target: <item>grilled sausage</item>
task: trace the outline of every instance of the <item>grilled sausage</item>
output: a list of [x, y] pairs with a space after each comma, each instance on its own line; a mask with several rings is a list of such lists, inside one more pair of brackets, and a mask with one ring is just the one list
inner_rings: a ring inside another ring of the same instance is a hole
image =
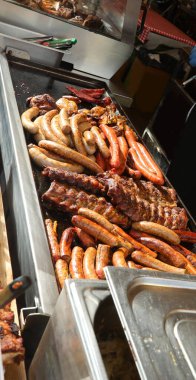
[[73, 137], [75, 147], [78, 152], [85, 156], [87, 155], [87, 153], [82, 140], [82, 134], [78, 126], [78, 124], [81, 118], [85, 117], [84, 116], [83, 114], [76, 114], [70, 118], [70, 125]]
[[104, 268], [105, 267], [109, 264], [110, 258], [110, 246], [108, 245], [99, 244], [97, 249], [96, 260], [96, 273], [100, 280], [101, 279], [105, 279]]
[[96, 245], [95, 241], [92, 236], [91, 236], [79, 228], [75, 227], [75, 230], [78, 237], [84, 248], [92, 247], [96, 247]]
[[164, 263], [159, 260], [156, 259], [151, 256], [147, 255], [144, 253], [140, 251], [134, 251], [131, 255], [132, 259], [141, 264], [151, 268], [166, 272], [169, 272], [179, 274], [185, 274], [186, 270], [181, 268], [177, 268], [175, 267]]
[[95, 144], [95, 139], [93, 133], [90, 131], [84, 131], [83, 135], [85, 139], [88, 144], [94, 146]]
[[84, 254], [83, 265], [83, 267], [84, 275], [86, 279], [94, 279], [98, 280], [98, 277], [95, 271], [95, 261], [97, 250], [93, 247], [88, 247]]
[[54, 222], [50, 219], [46, 219], [45, 222], [46, 229], [49, 245], [53, 261], [55, 262], [60, 259], [60, 252], [59, 245], [57, 237], [56, 226], [57, 226], [57, 222]]
[[[83, 172], [83, 168], [81, 165], [75, 164], [70, 164], [65, 162], [61, 162], [50, 158], [43, 154], [39, 147], [35, 146], [37, 145], [30, 144], [28, 147], [30, 158], [34, 161], [36, 165], [42, 168], [49, 166], [50, 167], [63, 168], [68, 171], [74, 172], [81, 173]], [[39, 142], [42, 143], [42, 142], [43, 141]]]
[[107, 244], [113, 247], [114, 246], [118, 246], [119, 244], [117, 237], [116, 237], [110, 233], [104, 228], [88, 219], [83, 217], [79, 215], [76, 215], [72, 217], [72, 221], [73, 225], [80, 228], [93, 237], [98, 240], [105, 244]]
[[99, 131], [98, 127], [93, 126], [91, 129], [92, 134], [93, 133], [95, 140], [97, 146], [101, 153], [104, 158], [109, 158], [110, 156], [110, 151], [106, 144], [106, 143], [101, 135], [100, 131]]
[[60, 254], [61, 258], [69, 263], [71, 259], [71, 253], [72, 253], [71, 249], [71, 245], [72, 245], [75, 234], [75, 229], [72, 227], [68, 227], [70, 228], [65, 229], [62, 234], [61, 236], [60, 243]]
[[54, 110], [49, 111], [45, 114], [43, 115], [41, 123], [41, 131], [47, 140], [48, 140], [52, 141], [57, 142], [64, 145], [62, 141], [56, 136], [52, 130], [51, 125], [51, 121], [54, 116], [58, 114], [58, 110], [54, 109]]
[[120, 247], [122, 248], [120, 248], [116, 251], [114, 253], [112, 257], [112, 262], [114, 266], [121, 267], [128, 267], [127, 263], [126, 262], [125, 258], [128, 256], [129, 252], [126, 248]]
[[71, 261], [69, 267], [70, 274], [73, 279], [81, 279], [85, 278], [83, 270], [83, 264], [84, 252], [82, 248], [78, 246], [77, 246], [73, 248], [71, 257]]
[[196, 243], [196, 232], [189, 231], [183, 230], [174, 230], [174, 231], [179, 237], [182, 242], [188, 242], [193, 244]]
[[32, 119], [38, 116], [39, 112], [39, 108], [37, 107], [32, 107], [22, 113], [21, 117], [21, 121], [23, 126], [29, 133], [34, 134], [38, 133], [38, 126], [33, 123]]
[[137, 264], [130, 260], [128, 262], [127, 260], [128, 267], [131, 269], [143, 269], [144, 268], [145, 270], [145, 267], [140, 266], [142, 265]]
[[69, 278], [68, 269], [68, 267], [67, 262], [61, 259], [58, 259], [55, 265], [55, 272], [59, 286], [61, 289], [63, 288], [65, 279]]
[[[101, 167], [100, 167], [94, 162], [87, 157], [86, 157], [70, 148], [66, 147], [54, 142], [46, 140], [42, 140], [39, 144], [40, 147], [43, 148], [50, 150], [63, 157], [71, 160], [80, 164], [82, 163], [83, 166], [96, 173], [102, 173], [103, 171]], [[49, 166], [51, 165], [46, 165]]]
[[68, 114], [68, 116], [72, 116], [70, 115], [75, 114], [78, 112], [78, 107], [75, 101], [69, 100], [67, 98], [63, 97], [59, 99], [58, 99], [56, 103], [57, 107], [60, 109], [65, 108], [67, 110]]
[[42, 117], [44, 116], [40, 115], [42, 116], [38, 116], [34, 121], [34, 125], [36, 129], [36, 127], [38, 128], [38, 132], [34, 134], [33, 139], [34, 137], [34, 139], [37, 143], [42, 140], [46, 138], [45, 137], [41, 131], [41, 127]]
[[60, 111], [59, 116], [59, 124], [62, 131], [65, 135], [69, 134], [71, 131], [70, 123], [68, 114], [66, 108], [62, 108]]
[[82, 141], [86, 151], [88, 154], [89, 155], [93, 155], [95, 153], [96, 149], [96, 145], [94, 144], [95, 145], [90, 145], [83, 136], [82, 138]]
[[178, 235], [175, 232], [168, 228], [159, 224], [151, 222], [145, 221], [139, 221], [141, 222], [136, 222], [132, 223], [132, 227], [136, 230], [137, 230], [148, 233], [149, 234], [157, 236], [173, 244], [178, 244], [180, 243], [180, 239]]
[[111, 149], [111, 154], [110, 165], [115, 168], [118, 168], [120, 165], [120, 149], [119, 144], [116, 133], [112, 128], [104, 124], [99, 125], [100, 128], [105, 135], [109, 142]]

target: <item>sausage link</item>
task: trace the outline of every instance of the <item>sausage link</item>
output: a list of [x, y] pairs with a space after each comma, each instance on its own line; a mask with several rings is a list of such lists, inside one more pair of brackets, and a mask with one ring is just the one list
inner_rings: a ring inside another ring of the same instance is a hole
[[100, 131], [99, 131], [98, 127], [93, 126], [91, 129], [92, 134], [93, 133], [95, 140], [96, 143], [99, 150], [104, 158], [108, 158], [110, 157], [110, 153], [109, 149], [106, 144], [106, 143], [101, 135]]
[[60, 114], [58, 114], [54, 116], [51, 121], [51, 130], [56, 136], [59, 140], [67, 146], [69, 145], [69, 139], [67, 138], [62, 131], [62, 130], [59, 124]]
[[38, 116], [39, 112], [39, 108], [37, 107], [32, 107], [22, 113], [21, 117], [21, 121], [23, 126], [29, 133], [34, 134], [38, 133], [38, 126], [33, 123], [32, 119]]
[[110, 258], [110, 246], [108, 245], [99, 244], [97, 249], [96, 260], [96, 273], [100, 280], [101, 279], [105, 279], [105, 274], [103, 269], [109, 264]]
[[189, 260], [194, 267], [196, 267], [196, 254], [193, 252], [189, 250], [181, 245], [176, 245], [171, 247], [173, 248], [179, 252]]
[[83, 279], [85, 278], [83, 270], [83, 265], [84, 251], [81, 247], [77, 246], [73, 248], [72, 252], [71, 259], [69, 267], [70, 274], [73, 279]]
[[65, 135], [69, 134], [71, 131], [70, 123], [68, 114], [66, 108], [62, 108], [60, 111], [59, 116], [59, 124], [62, 131]]
[[191, 274], [194, 274], [195, 270], [191, 265], [189, 262], [182, 254], [175, 250], [170, 246], [166, 243], [160, 240], [153, 237], [141, 237], [140, 240], [143, 243], [148, 247], [155, 250], [162, 255], [169, 259], [169, 260], [172, 264], [178, 268], [187, 268], [187, 272]]
[[83, 135], [86, 141], [89, 145], [93, 145], [94, 147], [95, 143], [95, 139], [93, 133], [91, 131], [85, 130], [87, 131], [84, 131]]
[[60, 246], [60, 254], [61, 258], [69, 263], [71, 259], [71, 252], [72, 254], [71, 247], [75, 234], [75, 229], [72, 227], [68, 227], [70, 228], [65, 229], [62, 234], [61, 236], [60, 243], [59, 248]]
[[185, 274], [186, 270], [181, 268], [177, 268], [173, 266], [166, 264], [140, 251], [135, 250], [131, 255], [132, 259], [137, 262], [145, 266], [162, 271], [167, 272], [169, 272], [179, 274]]
[[138, 154], [138, 150], [132, 147], [131, 149], [130, 147], [130, 152], [134, 161], [136, 167], [142, 174], [145, 177], [149, 180], [156, 184], [161, 185], [163, 185], [164, 181], [155, 174], [157, 173], [152, 172], [151, 169], [148, 168], [141, 162], [140, 157]]
[[57, 142], [60, 144], [64, 145], [62, 141], [56, 136], [52, 130], [51, 125], [51, 121], [54, 116], [58, 114], [58, 110], [56, 109], [49, 111], [45, 114], [43, 115], [41, 123], [41, 131], [45, 137], [46, 140], [48, 140], [52, 141]]
[[40, 116], [38, 116], [34, 121], [34, 125], [36, 129], [36, 126], [38, 130], [37, 133], [35, 133], [33, 137], [34, 139], [37, 143], [42, 140], [46, 138], [45, 137], [41, 131], [41, 124], [43, 115]]
[[135, 179], [140, 179], [142, 174], [141, 173], [139, 170], [130, 168], [127, 164], [125, 167], [126, 171], [130, 177], [134, 178]]
[[116, 133], [112, 128], [104, 124], [100, 124], [99, 127], [105, 135], [108, 140], [111, 147], [112, 152], [110, 161], [110, 165], [115, 168], [118, 168], [120, 165], [120, 149], [119, 144]]
[[128, 262], [127, 260], [128, 267], [131, 269], [141, 269], [145, 267], [140, 266], [142, 265], [137, 264], [130, 260]]
[[[35, 163], [38, 166], [42, 168], [46, 167], [50, 166], [48, 167], [62, 168], [68, 171], [74, 172], [81, 173], [83, 172], [83, 168], [81, 165], [77, 164], [70, 164], [65, 162], [61, 162], [50, 158], [43, 153], [40, 148], [35, 145], [31, 144], [28, 147], [29, 154], [31, 158]], [[41, 143], [46, 140], [42, 140], [39, 144], [41, 144]]]
[[88, 154], [88, 155], [92, 155], [94, 154], [96, 150], [96, 146], [95, 144], [93, 145], [88, 144], [88, 143], [84, 137], [82, 137], [82, 141], [86, 151]]
[[153, 235], [157, 236], [167, 241], [172, 244], [178, 244], [180, 243], [180, 239], [178, 235], [175, 232], [168, 228], [157, 223], [145, 221], [138, 221], [140, 222], [136, 222], [132, 223], [132, 227], [136, 230], [137, 230]]
[[59, 246], [56, 229], [56, 223], [54, 222], [50, 219], [45, 219], [45, 223], [48, 240], [51, 253], [53, 261], [56, 262], [59, 258], [60, 260], [60, 251]]
[[83, 265], [83, 269], [84, 275], [86, 279], [94, 279], [98, 280], [98, 277], [95, 271], [95, 261], [97, 250], [93, 247], [88, 247], [84, 254]]
[[55, 264], [55, 272], [59, 286], [61, 289], [63, 288], [65, 279], [69, 278], [68, 270], [68, 266], [67, 262], [61, 259], [59, 259]]
[[131, 148], [133, 143], [137, 141], [137, 137], [135, 133], [130, 127], [126, 126], [125, 127], [125, 136], [129, 146]]
[[118, 241], [117, 237], [108, 232], [107, 230], [96, 223], [95, 223], [90, 220], [79, 215], [76, 215], [72, 217], [72, 221], [73, 225], [80, 228], [93, 237], [98, 240], [113, 247], [119, 245], [119, 241]]
[[189, 242], [193, 244], [196, 243], [196, 232], [189, 231], [183, 230], [174, 230], [175, 233], [179, 236], [181, 241], [184, 242]]
[[114, 266], [121, 267], [128, 267], [127, 263], [126, 262], [125, 258], [128, 256], [129, 252], [126, 248], [122, 248], [122, 247], [120, 248], [116, 251], [114, 253], [112, 257], [112, 262]]
[[106, 169], [106, 162], [100, 151], [98, 151], [96, 155], [96, 161], [99, 166], [105, 171]]
[[75, 147], [78, 152], [85, 156], [87, 155], [87, 153], [82, 140], [82, 133], [79, 128], [78, 125], [79, 122], [82, 117], [84, 117], [84, 115], [82, 114], [78, 114], [73, 116], [70, 118], [70, 125], [73, 137]]
[[145, 148], [143, 144], [139, 143], [137, 143], [137, 145], [140, 151], [143, 156], [146, 163], [147, 163], [147, 167], [151, 169], [155, 174], [156, 172], [156, 176], [159, 178], [160, 182], [159, 184], [162, 185], [164, 184], [164, 178], [162, 173], [160, 169], [154, 160], [151, 156], [147, 149]]
[[[63, 157], [71, 160], [80, 164], [82, 163], [83, 166], [96, 173], [101, 173], [103, 172], [102, 168], [97, 165], [98, 164], [94, 162], [87, 157], [86, 157], [70, 148], [66, 147], [65, 145], [63, 146], [60, 144], [50, 141], [46, 140], [42, 140], [39, 144], [40, 147], [47, 149], [56, 153]], [[49, 166], [51, 165], [46, 165]]]
[[92, 247], [96, 247], [96, 245], [95, 241], [92, 236], [91, 236], [79, 228], [75, 227], [75, 230], [78, 237], [84, 248]]

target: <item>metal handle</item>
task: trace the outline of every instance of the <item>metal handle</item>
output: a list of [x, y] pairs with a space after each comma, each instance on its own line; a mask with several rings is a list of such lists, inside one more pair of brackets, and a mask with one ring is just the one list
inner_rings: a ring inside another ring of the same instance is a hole
[[27, 276], [20, 276], [12, 281], [11, 283], [0, 292], [0, 308], [4, 307], [7, 304], [13, 299], [17, 297], [23, 293], [31, 284], [31, 279]]

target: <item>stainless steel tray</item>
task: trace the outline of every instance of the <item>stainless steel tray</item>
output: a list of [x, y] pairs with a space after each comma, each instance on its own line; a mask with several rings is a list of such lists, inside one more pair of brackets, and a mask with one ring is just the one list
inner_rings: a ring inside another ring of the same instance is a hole
[[196, 337], [196, 276], [182, 276], [163, 273], [133, 270], [111, 267], [107, 267], [105, 271], [109, 287], [124, 330], [134, 356], [141, 379], [158, 380], [173, 380], [196, 379], [195, 347]]

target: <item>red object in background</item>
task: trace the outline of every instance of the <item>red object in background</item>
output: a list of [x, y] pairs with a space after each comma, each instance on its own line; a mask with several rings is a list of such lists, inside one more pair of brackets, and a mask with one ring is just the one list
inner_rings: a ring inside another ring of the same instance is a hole
[[[179, 29], [169, 21], [153, 10], [149, 9], [147, 13], [146, 18], [144, 25], [143, 31], [142, 32], [138, 37], [139, 40], [144, 43], [148, 40], [149, 34], [150, 32], [158, 34], [178, 41], [185, 43], [190, 46], [195, 46], [196, 42]], [[142, 19], [143, 11], [141, 11], [140, 16], [138, 21], [138, 25], [140, 26]]]

